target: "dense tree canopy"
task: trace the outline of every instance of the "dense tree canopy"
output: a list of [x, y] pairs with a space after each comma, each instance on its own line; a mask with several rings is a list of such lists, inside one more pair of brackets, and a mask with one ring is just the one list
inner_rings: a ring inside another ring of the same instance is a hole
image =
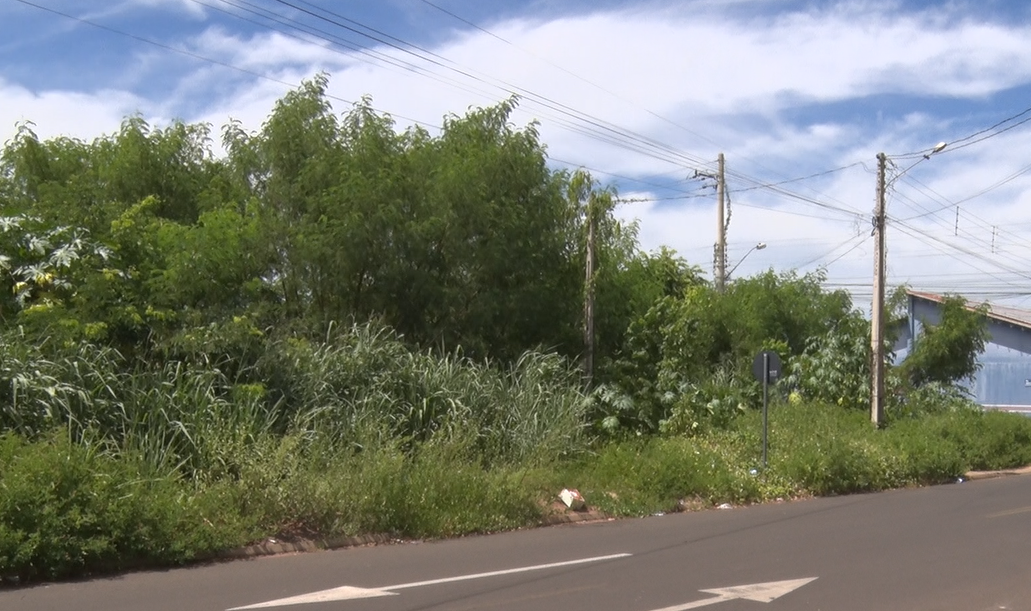
[[126, 352], [178, 350], [203, 338], [233, 336], [226, 326], [251, 327], [252, 332], [322, 333], [328, 323], [376, 319], [396, 329], [413, 345], [449, 349], [460, 346], [468, 355], [512, 360], [531, 347], [554, 348], [572, 357], [581, 351], [587, 214], [596, 214], [598, 271], [596, 275], [599, 353], [613, 356], [631, 319], [643, 313], [671, 280], [657, 275], [666, 254], [654, 259], [638, 250], [635, 228], [614, 220], [612, 196], [585, 174], [551, 170], [534, 124], [519, 129], [509, 121], [516, 99], [448, 118], [437, 136], [418, 126], [403, 131], [365, 99], [338, 117], [326, 97], [326, 77], [318, 76], [281, 99], [259, 131], [251, 133], [235, 122], [223, 129], [225, 156], [215, 155], [207, 126], [177, 123], [154, 129], [137, 116], [128, 118], [118, 133], [88, 142], [61, 138], [41, 142], [26, 124], [4, 148], [0, 168], [7, 290], [2, 303], [4, 321], [71, 341], [83, 338], [107, 342]]

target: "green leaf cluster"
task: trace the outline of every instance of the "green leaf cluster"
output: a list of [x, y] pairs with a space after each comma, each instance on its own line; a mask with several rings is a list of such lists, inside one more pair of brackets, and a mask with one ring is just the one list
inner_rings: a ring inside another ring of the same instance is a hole
[[760, 394], [751, 373], [752, 358], [763, 349], [774, 349], [785, 361], [800, 356], [815, 342], [833, 334], [837, 328], [852, 324], [859, 318], [845, 292], [823, 292], [821, 274], [797, 275], [793, 273], [777, 274], [770, 270], [751, 278], [736, 280], [722, 292], [689, 274], [676, 288], [681, 292], [665, 295], [631, 324], [621, 359], [617, 362], [610, 389], [597, 397], [628, 397], [622, 402], [599, 401], [596, 411], [601, 421], [615, 416], [626, 429], [653, 432], [663, 429], [668, 432], [693, 433], [710, 424], [724, 425], [744, 409], [756, 406]]

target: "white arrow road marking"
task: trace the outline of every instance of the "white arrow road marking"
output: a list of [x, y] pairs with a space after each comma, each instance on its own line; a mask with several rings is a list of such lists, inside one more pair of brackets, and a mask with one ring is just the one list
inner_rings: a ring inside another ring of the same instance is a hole
[[656, 611], [685, 611], [736, 599], [742, 599], [759, 602], [768, 603], [792, 591], [817, 579], [816, 577], [809, 578], [753, 584], [714, 589], [701, 590], [701, 592], [719, 595], [714, 598], [705, 599], [655, 610]]
[[236, 611], [323, 602], [396, 595], [392, 590], [397, 590], [498, 576], [602, 561], [632, 556], [628, 552], [610, 555], [524, 567], [467, 575], [401, 584], [370, 589], [344, 586], [296, 596], [284, 598], [256, 604], [231, 608], [226, 611]]
[[339, 587], [302, 595], [296, 596], [230, 609], [227, 611], [241, 611], [247, 609], [254, 609], [322, 602], [328, 602], [362, 598], [367, 598], [396, 595], [396, 593], [378, 589], [369, 589], [346, 586]]

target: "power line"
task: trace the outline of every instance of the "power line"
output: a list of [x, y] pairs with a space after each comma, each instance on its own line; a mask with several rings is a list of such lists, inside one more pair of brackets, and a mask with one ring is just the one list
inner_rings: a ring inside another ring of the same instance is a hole
[[[570, 131], [634, 152], [677, 165], [687, 162], [688, 166], [705, 166], [709, 163], [649, 137], [623, 128], [526, 89], [492, 77], [503, 86], [495, 85], [510, 95], [526, 96], [529, 101], [585, 124], [581, 125], [556, 117], [551, 118]], [[278, 3], [418, 58], [482, 83], [490, 85], [482, 74], [478, 76], [475, 71], [458, 67], [452, 60], [397, 37], [307, 1], [295, 0], [301, 4], [316, 9], [325, 15], [306, 9], [286, 0], [274, 0]], [[780, 183], [767, 184], [743, 174], [736, 173], [741, 179], [757, 184], [754, 188], [776, 188], [781, 195], [848, 214], [858, 214], [853, 210], [824, 203], [775, 186], [827, 174], [857, 165], [852, 165], [821, 172], [810, 177], [789, 179]], [[671, 120], [645, 108], [647, 112], [693, 135], [704, 137]], [[427, 2], [429, 6], [442, 10], [437, 6]], [[358, 27], [373, 33], [362, 32]], [[334, 20], [343, 20], [346, 24]]]
[[1023, 116], [1031, 112], [1031, 106], [1018, 113], [1001, 121], [990, 127], [979, 131], [958, 140], [941, 153], [949, 153], [984, 141], [1002, 134], [1028, 122], [1031, 121], [1031, 117], [1027, 117], [1020, 121], [997, 131], [992, 131], [1000, 126]]
[[[642, 153], [647, 149], [663, 153], [665, 159], [680, 159], [696, 165], [704, 165], [701, 159], [677, 150], [652, 138], [620, 127], [605, 120], [577, 110], [551, 98], [487, 75], [477, 74], [472, 70], [462, 67], [445, 57], [330, 10], [302, 0], [296, 0], [301, 4], [312, 7], [325, 14], [304, 8], [286, 0], [274, 0], [278, 3], [390, 47], [439, 67], [473, 80], [497, 87], [508, 94], [524, 97], [538, 105], [581, 122], [588, 127], [584, 135], [603, 133], [620, 141], [633, 143], [642, 148], [637, 151]], [[347, 23], [367, 30], [373, 34], [363, 32]], [[495, 84], [489, 83], [487, 79], [494, 80]]]
[[[948, 147], [935, 153], [937, 155], [946, 154], [966, 147], [999, 135], [1031, 120], [1030, 117], [996, 132], [991, 131], [1005, 124], [1031, 113], [1031, 106], [992, 125], [950, 142]], [[924, 150], [889, 156], [896, 159], [903, 159], [921, 157], [925, 157], [937, 147], [933, 147]], [[989, 135], [978, 138], [985, 134]]]
[[[582, 81], [622, 101], [638, 107], [657, 119], [678, 128], [719, 148], [723, 148], [719, 144], [704, 136], [665, 116], [655, 112], [648, 108], [635, 103], [547, 59], [539, 56], [471, 21], [428, 0], [420, 0], [425, 4], [461, 22], [550, 65], [577, 79]], [[726, 172], [732, 176], [736, 176], [748, 182], [752, 182], [755, 186], [738, 190], [750, 190], [782, 185], [818, 177], [852, 167], [859, 164], [855, 163], [849, 165], [800, 178], [794, 178], [774, 183], [766, 183], [734, 171]], [[813, 199], [793, 194], [791, 196], [811, 203]], [[754, 160], [744, 157], [759, 166], [764, 167]], [[841, 206], [847, 208], [843, 203], [839, 202]]]
[[960, 204], [965, 203], [986, 194], [1007, 184], [1025, 174], [1031, 171], [1031, 164], [1028, 164], [1012, 174], [973, 194], [958, 200], [951, 201], [936, 192], [925, 184], [913, 179], [913, 181], [923, 186], [940, 197], [945, 203], [938, 209], [927, 212], [923, 214], [910, 217], [904, 220], [913, 220], [924, 216], [936, 214], [943, 211], [950, 210]]
[[846, 223], [852, 224], [857, 220], [855, 217], [847, 219], [833, 218], [823, 215], [809, 214], [792, 210], [788, 210], [781, 208], [765, 206], [743, 203], [738, 201], [734, 203], [735, 206], [760, 210], [776, 214], [785, 214], [789, 215], [822, 220], [829, 222]]
[[[239, 72], [250, 76], [282, 85], [292, 89], [297, 88], [298, 84], [293, 83], [190, 51], [172, 46], [141, 36], [115, 28], [84, 18], [73, 15], [26, 0], [15, 0], [31, 7], [102, 30], [188, 57]], [[373, 108], [373, 109], [410, 122], [417, 125], [440, 130], [440, 126], [395, 113]], [[354, 101], [326, 93], [327, 98], [350, 105], [355, 105]], [[643, 181], [600, 170], [593, 169], [610, 175], [647, 184]], [[269, 26], [229, 13], [233, 16], [263, 27]], [[225, 12], [208, 4], [195, 0], [191, 0], [206, 7]], [[274, 28], [270, 28], [281, 33], [303, 41], [298, 37], [285, 33]], [[652, 186], [668, 189], [672, 187], [656, 184]], [[231, 3], [220, 0], [231, 6], [236, 6]]]
[[[296, 88], [298, 84], [292, 83], [245, 68], [241, 67], [187, 50], [175, 47], [141, 36], [134, 34], [115, 28], [84, 18], [75, 16], [65, 12], [38, 4], [29, 0], [16, 0], [17, 2], [84, 24], [154, 46], [169, 51], [236, 71], [258, 78], [286, 86], [290, 88]], [[685, 159], [692, 162], [697, 161], [697, 159], [678, 153], [672, 149], [667, 147], [668, 151], [672, 151], [676, 156], [664, 155], [658, 155], [653, 144], [651, 150], [645, 146], [639, 145], [636, 151], [649, 155], [661, 160], [668, 161], [675, 159], [672, 163], [682, 162], [681, 159]], [[633, 148], [626, 146], [627, 139], [620, 140], [621, 135], [618, 128], [606, 128], [609, 132], [613, 132], [614, 136], [609, 135], [609, 142], [618, 146], [622, 145], [626, 148]], [[432, 125], [403, 115], [392, 113], [387, 113], [394, 116], [411, 122], [415, 124], [422, 125], [440, 130], [439, 126]], [[354, 101], [327, 94], [327, 98], [345, 103], [349, 105], [354, 105]], [[413, 64], [408, 64], [420, 72], [429, 77], [439, 76], [432, 73], [427, 74], [423, 71]], [[589, 130], [581, 133], [595, 137], [599, 136], [598, 130], [592, 132]], [[339, 44], [339, 40], [335, 41], [317, 36], [315, 36], [327, 42]], [[650, 144], [644, 138], [637, 138], [638, 142], [644, 145]], [[411, 52], [397, 45], [392, 45], [394, 48], [411, 53]], [[211, 6], [196, 0], [190, 0], [210, 8]], [[234, 7], [239, 8], [239, 6], [222, 0], [220, 1]], [[368, 36], [353, 28], [346, 28], [351, 31]], [[483, 80], [467, 74], [471, 78], [478, 81], [486, 83]], [[296, 6], [289, 3], [276, 0], [288, 6]], [[564, 113], [575, 118], [575, 113], [571, 112]], [[277, 31], [278, 31], [278, 30], [267, 25], [262, 26]], [[439, 65], [445, 67], [441, 62], [435, 62]], [[243, 18], [238, 15], [233, 15], [238, 18]], [[602, 139], [604, 139], [604, 132], [602, 132]], [[461, 71], [457, 71], [463, 74], [467, 73]], [[628, 139], [633, 143], [633, 138]], [[251, 20], [246, 20], [252, 23], [255, 23]], [[677, 160], [677, 155], [681, 158]], [[450, 84], [457, 85], [455, 82]], [[330, 23], [336, 23], [331, 20]], [[286, 20], [291, 21], [297, 22], [294, 20]], [[371, 38], [378, 40], [374, 37]]]
[[863, 162], [853, 162], [853, 163], [801, 177], [769, 183], [758, 184], [748, 187], [736, 189], [737, 192], [741, 192], [775, 187], [820, 177], [828, 175], [858, 166], [863, 165]]
[[651, 203], [667, 201], [680, 201], [690, 199], [706, 198], [712, 196], [707, 193], [700, 193], [698, 194], [689, 194], [664, 197], [638, 198], [618, 198], [614, 201], [621, 203]]
[[[853, 246], [836, 257], [828, 263], [820, 267], [825, 268], [849, 254], [865, 243], [869, 236], [859, 235], [852, 238], [848, 241], [858, 240]], [[804, 269], [828, 257], [837, 250], [847, 245], [849, 241], [836, 245], [827, 252], [794, 267], [798, 269]]]
[[[946, 230], [950, 230], [958, 237], [962, 234], [964, 238], [969, 240], [973, 243], [979, 243], [983, 241], [965, 229], [959, 231], [958, 216], [955, 224], [947, 224], [944, 220], [937, 217], [935, 211], [921, 204], [894, 188], [896, 180], [900, 179], [904, 182], [908, 183], [924, 196], [940, 205], [942, 201], [947, 202], [940, 210], [955, 206], [955, 204], [930, 187], [911, 175], [907, 175], [908, 169], [898, 175], [891, 181], [892, 191], [896, 198], [906, 201], [915, 209], [919, 209], [921, 213], [909, 218], [919, 218], [930, 217], [930, 221]], [[992, 253], [1019, 265], [1023, 264], [1024, 260], [1009, 255], [996, 245], [996, 239], [999, 234], [998, 228], [973, 214], [968, 212], [967, 216], [973, 219], [982, 220], [984, 227], [992, 232]], [[1018, 240], [1017, 236], [1004, 231], [1005, 235], [1011, 235]], [[923, 159], [930, 158], [926, 155]], [[939, 147], [934, 148], [939, 151]]]
[[[653, 139], [622, 128], [527, 90], [509, 86], [508, 93], [519, 90], [532, 97], [531, 101], [560, 113], [570, 118], [556, 120], [570, 130], [628, 150], [676, 165], [685, 163], [705, 167], [709, 163]], [[241, 0], [234, 2], [220, 0], [223, 4], [297, 30], [334, 45], [341, 45], [394, 67], [435, 79], [446, 84], [484, 95], [482, 91], [471, 90], [450, 79], [409, 62], [367, 49], [326, 32]], [[323, 9], [319, 9], [342, 20], [366, 29], [367, 33], [283, 0], [276, 0], [279, 4], [299, 10], [369, 39], [391, 47], [480, 83], [490, 85], [487, 81], [470, 73], [444, 64], [454, 62], [381, 31]], [[175, 47], [37, 4], [28, 0], [17, 0], [24, 4], [173, 52], [293, 88], [295, 84], [190, 51]], [[858, 211], [842, 206], [838, 206], [785, 189], [781, 185], [824, 175], [858, 165], [852, 164], [804, 177], [791, 179], [775, 183], [766, 183], [737, 172], [731, 172], [732, 176], [755, 184], [740, 190], [765, 189], [779, 197], [798, 201], [855, 218], [862, 216]], [[191, 0], [197, 3], [291, 37], [308, 42], [281, 29], [249, 19], [196, 0]], [[441, 127], [395, 113], [398, 118], [436, 129]], [[350, 104], [354, 101], [327, 94], [327, 98]], [[410, 49], [406, 45], [441, 59], [436, 61]], [[747, 204], [739, 204], [746, 207], [776, 210]], [[663, 190], [673, 188], [652, 183]], [[627, 179], [616, 174], [609, 173], [614, 176]], [[646, 184], [638, 179], [629, 179]], [[310, 2], [302, 3], [314, 7]]]
[[[931, 215], [931, 221], [948, 231], [951, 229], [956, 236], [961, 234], [972, 242], [978, 243], [983, 241], [966, 229], [960, 230], [958, 224], [952, 225], [935, 216], [932, 211], [910, 199], [902, 196], [926, 213], [912, 218], [919, 218]], [[987, 221], [967, 210], [965, 217], [973, 221], [975, 225], [992, 233], [993, 243], [998, 236], [1008, 237], [1016, 243], [1024, 242], [1022, 238], [1004, 228], [1000, 230], [998, 226]], [[917, 190], [934, 201], [940, 202], [942, 200], [949, 202], [943, 196], [915, 178], [909, 178], [918, 185]], [[1018, 259], [1010, 256], [1006, 256], [1016, 264], [1023, 264], [1024, 258]], [[998, 246], [993, 246], [993, 253], [1002, 255], [1004, 251]], [[946, 209], [956, 206], [950, 202], [942, 209]]]
[[[554, 119], [569, 130], [624, 149], [674, 164], [686, 163], [697, 167], [711, 164], [696, 157], [679, 151], [657, 140], [620, 127], [607, 121], [579, 111], [548, 97], [498, 79], [492, 79], [502, 84], [501, 89], [512, 95], [525, 95], [529, 101], [586, 124], [582, 126], [560, 119]], [[298, 2], [323, 12], [327, 15], [372, 32], [375, 36], [368, 34], [285, 0], [274, 0], [279, 3], [412, 55], [433, 64], [487, 84], [484, 75], [478, 76], [471, 70], [444, 65], [442, 61], [457, 66], [454, 62], [447, 58], [397, 37], [304, 0]], [[787, 190], [776, 185], [800, 181], [842, 170], [858, 164], [853, 164], [806, 177], [791, 179], [779, 183], [767, 184], [743, 174], [731, 172], [742, 179], [756, 184], [756, 188], [770, 188], [783, 196], [851, 215], [860, 214], [854, 210], [822, 202]], [[692, 134], [701, 136], [684, 127], [645, 108], [647, 112]], [[433, 59], [423, 56], [429, 54]]]
[[[87, 19], [70, 14], [26, 0], [13, 0], [22, 4], [81, 23], [105, 31], [122, 36], [191, 58], [209, 63], [294, 89], [298, 87], [298, 83], [293, 83], [196, 53], [168, 45]], [[439, 127], [429, 124], [395, 113], [385, 113], [414, 123], [439, 129]], [[356, 102], [326, 93], [327, 98], [353, 106]]]
[[[1010, 273], [1018, 275], [1023, 279], [1031, 280], [1031, 273], [1009, 267], [971, 250], [950, 243], [937, 237], [904, 223], [896, 223], [896, 228], [907, 235], [919, 240], [921, 236], [930, 240], [947, 248], [955, 250], [989, 264]], [[992, 273], [974, 266], [968, 261], [963, 262], [985, 273], [997, 277]]]

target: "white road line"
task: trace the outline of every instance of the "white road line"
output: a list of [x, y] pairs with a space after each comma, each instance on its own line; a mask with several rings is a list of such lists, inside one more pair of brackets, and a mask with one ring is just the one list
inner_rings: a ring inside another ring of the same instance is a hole
[[1004, 511], [999, 512], [987, 515], [988, 518], [994, 518], [1003, 517], [1025, 513], [1031, 512], [1031, 506], [1021, 508]]
[[241, 611], [255, 609], [354, 599], [396, 595], [392, 590], [406, 589], [439, 584], [470, 580], [577, 565], [621, 558], [631, 556], [630, 552], [615, 554], [503, 570], [401, 584], [376, 588], [364, 588], [345, 586], [250, 605], [231, 608], [226, 611]]
[[387, 590], [397, 590], [438, 584], [476, 579], [548, 569], [608, 560], [631, 556], [630, 552], [609, 555], [538, 565], [453, 577], [388, 586], [378, 589]]

